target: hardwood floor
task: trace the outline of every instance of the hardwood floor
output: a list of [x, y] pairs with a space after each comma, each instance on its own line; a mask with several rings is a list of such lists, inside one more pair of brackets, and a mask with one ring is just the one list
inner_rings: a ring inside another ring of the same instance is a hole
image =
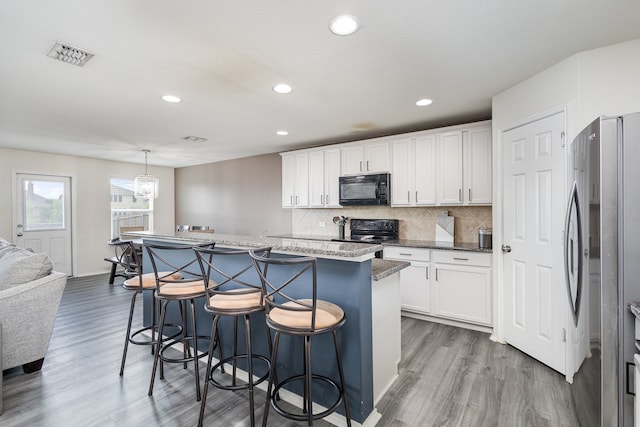
[[[146, 347], [130, 346], [124, 377], [118, 375], [130, 298], [130, 293], [117, 284], [108, 286], [108, 274], [68, 280], [43, 370], [26, 376], [20, 368], [4, 371], [4, 414], [0, 416], [0, 425], [5, 427], [20, 426], [196, 426], [200, 404], [196, 402], [192, 368], [166, 367], [166, 380], [157, 380], [153, 397], [146, 396], [153, 359]], [[377, 426], [577, 426], [569, 386], [562, 376], [511, 347], [491, 342], [487, 334], [406, 318], [402, 318], [402, 361], [399, 378], [377, 406], [383, 417]], [[207, 403], [205, 426], [249, 426], [247, 391], [229, 392], [211, 387]], [[269, 426], [293, 426], [298, 424], [284, 419], [271, 411]], [[256, 418], [261, 419], [265, 393], [256, 390]], [[136, 321], [141, 322], [140, 312], [136, 312]], [[318, 426], [329, 425], [321, 421]]]

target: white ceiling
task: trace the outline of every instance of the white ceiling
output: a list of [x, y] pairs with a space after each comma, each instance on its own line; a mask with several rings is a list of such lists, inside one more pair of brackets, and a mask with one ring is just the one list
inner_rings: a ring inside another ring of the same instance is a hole
[[[633, 0], [215, 0], [2, 0], [0, 7], [0, 141], [2, 147], [143, 163], [142, 149], [150, 149], [149, 164], [179, 167], [304, 147], [489, 118], [492, 96], [578, 52], [640, 37], [640, 1]], [[96, 54], [83, 68], [51, 59], [46, 55], [57, 40]], [[327, 30], [330, 19], [344, 13], [355, 15], [363, 26], [352, 36], [335, 36]], [[277, 95], [271, 88], [282, 81], [294, 87], [290, 95]], [[159, 98], [164, 94], [176, 94], [184, 102], [170, 105]], [[430, 107], [415, 107], [415, 101], [426, 96], [435, 100]], [[209, 139], [204, 143], [186, 142], [181, 138], [191, 135]], [[290, 132], [284, 138], [274, 133], [282, 128]]]

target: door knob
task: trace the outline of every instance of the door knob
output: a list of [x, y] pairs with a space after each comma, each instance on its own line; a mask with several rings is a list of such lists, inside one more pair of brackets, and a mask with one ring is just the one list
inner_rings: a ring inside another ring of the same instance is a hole
[[22, 237], [24, 235], [22, 234], [24, 233], [21, 232], [17, 233], [18, 238], [19, 237]]
[[503, 253], [510, 253], [511, 251], [511, 247], [508, 245], [502, 245], [502, 249]]

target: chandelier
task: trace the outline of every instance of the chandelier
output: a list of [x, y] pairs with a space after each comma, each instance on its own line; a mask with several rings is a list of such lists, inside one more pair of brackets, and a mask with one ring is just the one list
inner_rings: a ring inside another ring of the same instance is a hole
[[134, 182], [134, 192], [136, 197], [141, 197], [144, 199], [157, 198], [158, 194], [159, 180], [154, 176], [148, 174], [147, 169], [148, 168], [147, 161], [147, 157], [151, 150], [146, 149], [142, 150], [145, 154], [145, 174], [136, 176]]

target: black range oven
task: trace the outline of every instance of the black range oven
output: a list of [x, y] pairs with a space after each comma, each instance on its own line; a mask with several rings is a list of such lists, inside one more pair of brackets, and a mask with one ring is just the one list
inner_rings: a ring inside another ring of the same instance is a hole
[[[331, 240], [355, 243], [381, 244], [385, 242], [394, 242], [398, 240], [399, 234], [399, 221], [396, 219], [350, 219], [350, 236], [343, 239], [333, 239]], [[382, 258], [382, 251], [379, 251], [374, 255], [378, 258]]]

